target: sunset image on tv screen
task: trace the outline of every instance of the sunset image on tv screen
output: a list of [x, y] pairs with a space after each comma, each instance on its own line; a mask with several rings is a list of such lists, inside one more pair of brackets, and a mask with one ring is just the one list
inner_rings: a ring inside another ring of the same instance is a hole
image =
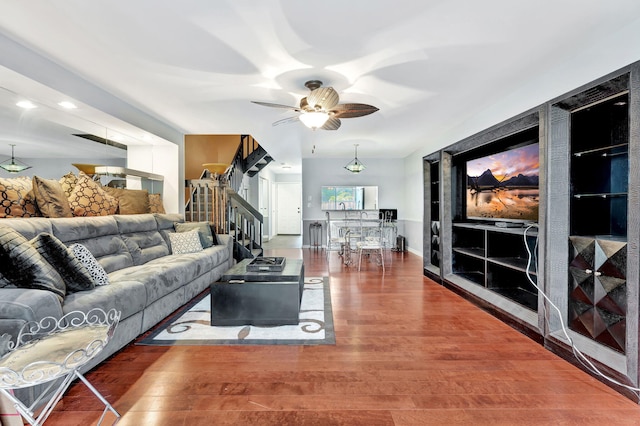
[[467, 162], [467, 207], [466, 212], [467, 218], [527, 221], [537, 221], [539, 206], [539, 145], [535, 143], [527, 146], [509, 150], [472, 160]]

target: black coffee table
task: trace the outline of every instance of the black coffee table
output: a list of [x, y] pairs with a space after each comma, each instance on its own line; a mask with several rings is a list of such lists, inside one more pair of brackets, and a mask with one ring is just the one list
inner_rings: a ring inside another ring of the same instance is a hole
[[244, 259], [222, 275], [220, 282], [211, 283], [211, 325], [222, 326], [255, 325], [265, 326], [298, 324], [300, 305], [304, 284], [304, 266], [302, 260], [296, 259], [286, 259], [284, 269], [279, 272], [270, 271], [262, 272], [246, 272], [246, 266], [252, 259]]

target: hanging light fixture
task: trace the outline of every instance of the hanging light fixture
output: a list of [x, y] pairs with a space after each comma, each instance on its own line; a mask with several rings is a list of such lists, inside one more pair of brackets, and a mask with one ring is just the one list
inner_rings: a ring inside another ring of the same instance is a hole
[[364, 164], [363, 164], [358, 160], [357, 155], [357, 148], [358, 144], [354, 144], [355, 150], [355, 156], [353, 160], [345, 166], [346, 167], [344, 168], [353, 173], [358, 173], [364, 170], [365, 168]]
[[15, 159], [14, 154], [14, 150], [15, 144], [10, 144], [12, 152], [11, 159], [0, 163], [0, 167], [10, 173], [19, 173], [32, 167], [20, 161]]
[[304, 125], [313, 130], [315, 130], [322, 127], [326, 122], [329, 118], [329, 114], [327, 112], [319, 111], [311, 111], [309, 112], [303, 112], [299, 117], [300, 121], [302, 121]]

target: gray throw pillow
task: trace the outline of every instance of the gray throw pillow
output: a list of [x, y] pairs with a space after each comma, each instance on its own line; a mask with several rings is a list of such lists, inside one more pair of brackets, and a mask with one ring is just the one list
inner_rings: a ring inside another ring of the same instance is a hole
[[93, 279], [87, 268], [79, 261], [71, 250], [63, 243], [53, 235], [46, 233], [41, 233], [31, 240], [31, 243], [36, 249], [47, 261], [51, 265], [55, 268], [65, 282], [67, 293], [89, 290], [95, 287]]
[[15, 288], [15, 285], [14, 285], [0, 273], [0, 288]]
[[12, 228], [0, 225], [0, 272], [11, 284], [21, 288], [41, 289], [53, 292], [62, 302], [66, 293], [65, 283], [60, 275], [40, 254], [31, 244], [28, 240]]
[[218, 243], [215, 241], [208, 222], [174, 222], [174, 228], [177, 233], [186, 232], [195, 229], [198, 231], [199, 237], [203, 248], [208, 248]]

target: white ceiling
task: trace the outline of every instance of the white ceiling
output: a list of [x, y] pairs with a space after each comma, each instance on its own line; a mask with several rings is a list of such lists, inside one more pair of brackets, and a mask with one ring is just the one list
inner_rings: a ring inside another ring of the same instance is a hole
[[[640, 58], [637, 39], [628, 40], [640, 27], [640, 0], [546, 0], [530, 1], [496, 0], [324, 0], [316, 3], [297, 0], [3, 0], [0, 4], [0, 33], [15, 41], [178, 130], [188, 134], [251, 134], [281, 163], [299, 165], [301, 158], [315, 157], [350, 158], [356, 142], [360, 158], [403, 158], [417, 150], [425, 154], [439, 148], [451, 138], [494, 124], [495, 117], [505, 119], [578, 86], [575, 80], [596, 78], [602, 61], [606, 73]], [[317, 78], [338, 91], [341, 101], [372, 104], [381, 110], [369, 116], [343, 120], [340, 130], [314, 132], [297, 123], [273, 127], [271, 123], [294, 113], [252, 104], [251, 100], [296, 105], [307, 92], [303, 82]]]

